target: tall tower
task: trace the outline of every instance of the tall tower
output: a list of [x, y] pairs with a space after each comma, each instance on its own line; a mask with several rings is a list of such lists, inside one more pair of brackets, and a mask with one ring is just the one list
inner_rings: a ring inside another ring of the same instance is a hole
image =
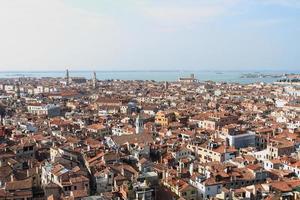
[[167, 91], [169, 84], [167, 81], [166, 81], [165, 80], [164, 87]]
[[18, 100], [20, 97], [20, 83], [18, 82], [17, 81], [16, 86], [15, 96]]
[[135, 122], [136, 130], [136, 134], [144, 133], [143, 132], [144, 130], [143, 125], [143, 121], [140, 117], [140, 115], [138, 115]]
[[4, 104], [0, 101], [0, 125], [3, 125], [4, 118], [6, 115], [6, 108]]
[[93, 89], [96, 89], [97, 87], [97, 80], [96, 73], [95, 70], [93, 73], [93, 77], [92, 81]]
[[66, 69], [66, 77], [65, 75], [66, 83], [67, 87], [69, 84], [70, 77], [69, 76], [69, 71], [70, 70]]

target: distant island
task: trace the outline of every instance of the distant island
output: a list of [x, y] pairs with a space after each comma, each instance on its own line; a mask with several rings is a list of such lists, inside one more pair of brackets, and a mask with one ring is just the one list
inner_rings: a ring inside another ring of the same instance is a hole
[[283, 78], [287, 75], [284, 74], [280, 75], [281, 74], [271, 74], [255, 73], [245, 73], [247, 74], [243, 74], [242, 73], [241, 78]]

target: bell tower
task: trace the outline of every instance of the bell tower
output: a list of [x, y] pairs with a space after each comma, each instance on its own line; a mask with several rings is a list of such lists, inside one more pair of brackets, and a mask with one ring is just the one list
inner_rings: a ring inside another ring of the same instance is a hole
[[68, 87], [70, 79], [69, 75], [69, 71], [70, 70], [66, 69], [66, 73], [65, 77], [66, 81], [66, 84]]
[[15, 97], [16, 99], [20, 99], [20, 83], [18, 82], [17, 81], [16, 86]]
[[94, 70], [93, 75], [92, 83], [93, 89], [96, 89], [97, 87], [97, 80], [96, 73]]
[[144, 129], [143, 126], [143, 124], [144, 126], [143, 121], [140, 117], [140, 115], [138, 115], [135, 122], [136, 130], [136, 134], [137, 134], [143, 133]]

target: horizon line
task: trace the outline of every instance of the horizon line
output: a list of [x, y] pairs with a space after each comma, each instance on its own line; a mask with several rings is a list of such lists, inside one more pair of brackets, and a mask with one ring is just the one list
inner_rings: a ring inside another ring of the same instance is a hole
[[67, 70], [70, 72], [300, 72], [300, 70], [282, 70], [284, 69], [276, 70], [265, 69], [261, 70], [219, 70], [221, 69], [215, 70], [171, 70], [127, 70], [91, 70], [75, 70], [66, 69], [62, 70], [0, 70], [0, 73], [6, 73], [27, 72], [33, 73], [48, 72], [64, 72]]

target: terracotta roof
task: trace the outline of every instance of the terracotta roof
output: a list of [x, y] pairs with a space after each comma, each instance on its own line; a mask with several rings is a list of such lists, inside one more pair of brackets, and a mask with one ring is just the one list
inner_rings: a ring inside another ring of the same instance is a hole
[[292, 191], [292, 189], [286, 182], [282, 181], [275, 181], [277, 182], [272, 182], [271, 184], [272, 188], [276, 188], [275, 189], [280, 191], [283, 192], [287, 192]]
[[153, 143], [153, 140], [151, 135], [149, 134], [144, 133], [140, 134], [133, 134], [129, 135], [115, 136], [112, 137], [113, 141], [120, 146], [121, 146], [127, 143], [131, 144], [135, 144], [144, 143], [142, 144], [149, 143]]
[[85, 182], [90, 180], [84, 176], [80, 175], [82, 176], [70, 178], [70, 182], [72, 183]]
[[10, 191], [11, 190], [22, 190], [31, 189], [33, 185], [32, 178], [27, 179], [18, 181], [7, 182], [5, 188], [5, 189]]
[[98, 130], [100, 130], [107, 128], [102, 124], [93, 124], [86, 127], [89, 129]]
[[71, 196], [75, 197], [73, 198], [78, 198], [87, 197], [88, 195], [87, 191], [85, 190], [74, 190], [71, 192]]

